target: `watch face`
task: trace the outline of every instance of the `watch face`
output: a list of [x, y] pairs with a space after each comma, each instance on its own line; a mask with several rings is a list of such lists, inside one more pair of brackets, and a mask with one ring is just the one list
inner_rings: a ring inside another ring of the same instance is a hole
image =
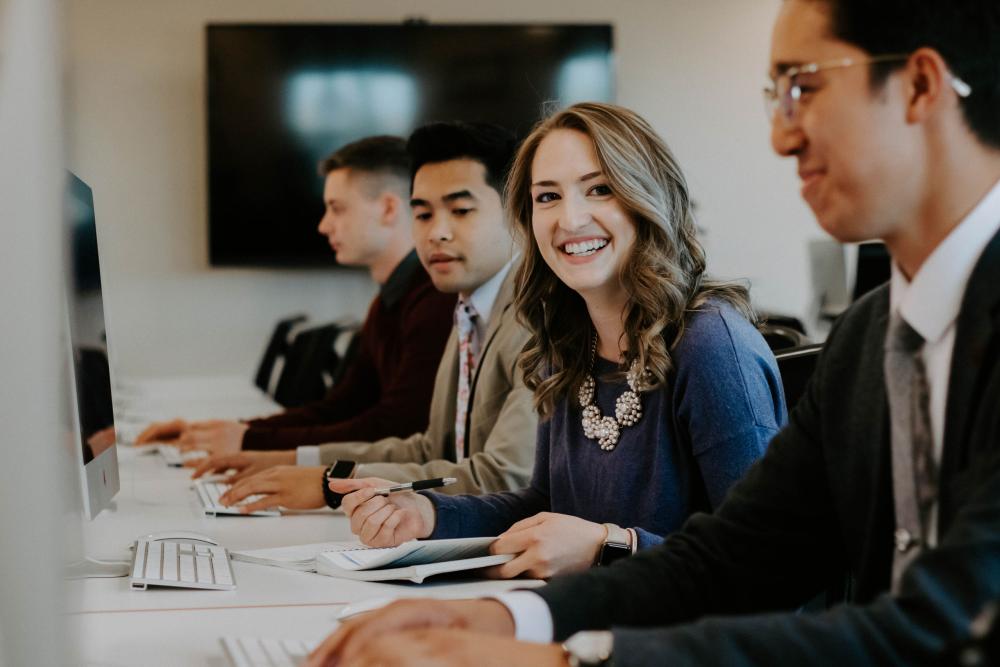
[[606, 566], [617, 560], [631, 555], [631, 548], [627, 545], [611, 543], [605, 543], [602, 547], [598, 561], [598, 565]]

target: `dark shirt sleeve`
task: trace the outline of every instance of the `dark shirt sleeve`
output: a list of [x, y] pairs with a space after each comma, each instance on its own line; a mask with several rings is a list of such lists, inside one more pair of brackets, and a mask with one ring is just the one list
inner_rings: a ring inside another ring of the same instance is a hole
[[842, 605], [822, 614], [787, 613], [706, 619], [694, 624], [652, 630], [616, 628], [613, 664], [624, 667], [683, 664], [731, 666], [763, 666], [783, 664], [804, 664], [837, 667], [848, 665], [932, 665], [959, 664], [959, 647], [969, 642], [975, 619], [989, 617], [989, 606], [1000, 600], [1000, 455], [994, 453], [991, 461], [976, 465], [980, 473], [969, 502], [963, 506], [937, 548], [922, 553], [904, 573], [898, 595], [882, 594], [866, 606]]
[[[678, 435], [693, 455], [712, 511], [719, 507], [731, 488], [765, 452], [768, 444], [787, 420], [781, 382], [775, 359], [757, 331], [738, 315], [726, 314], [713, 307], [697, 316], [675, 350], [676, 369], [673, 391]], [[636, 527], [640, 550], [662, 543], [663, 537]]]
[[464, 537], [497, 536], [519, 520], [550, 510], [549, 483], [549, 423], [547, 419], [538, 425], [535, 461], [531, 483], [527, 488], [514, 491], [480, 495], [467, 495], [449, 496], [437, 493], [425, 493], [436, 508], [436, 523], [431, 538], [440, 539]]
[[423, 287], [421, 297], [406, 303], [400, 342], [400, 363], [390, 370], [384, 386], [380, 386], [370, 346], [379, 344], [373, 335], [367, 337], [368, 348], [363, 350], [358, 361], [323, 401], [270, 419], [252, 423], [244, 438], [244, 449], [289, 449], [299, 446], [344, 441], [370, 441], [422, 431], [426, 428], [434, 379], [452, 323], [453, 297], [439, 293], [431, 285]]

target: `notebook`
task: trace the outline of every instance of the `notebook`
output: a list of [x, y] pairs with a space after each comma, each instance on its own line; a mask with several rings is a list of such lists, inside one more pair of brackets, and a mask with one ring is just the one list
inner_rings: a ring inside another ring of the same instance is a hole
[[320, 553], [316, 558], [317, 573], [334, 577], [366, 581], [408, 580], [420, 584], [428, 577], [444, 573], [476, 569], [501, 564], [515, 558], [514, 554], [490, 555], [489, 546], [496, 537], [483, 537], [440, 540], [414, 540], [392, 548], [377, 548], [345, 549]]
[[322, 553], [332, 551], [357, 550], [368, 549], [363, 544], [357, 541], [346, 541], [342, 542], [332, 542], [316, 543], [264, 549], [237, 551], [230, 551], [231, 560], [307, 572], [316, 572], [316, 558]]

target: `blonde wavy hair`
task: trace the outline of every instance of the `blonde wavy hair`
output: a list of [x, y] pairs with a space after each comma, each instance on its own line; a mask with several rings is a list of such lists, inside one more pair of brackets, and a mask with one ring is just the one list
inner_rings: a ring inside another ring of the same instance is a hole
[[705, 254], [697, 238], [686, 180], [667, 145], [644, 119], [632, 111], [616, 105], [590, 102], [572, 105], [539, 122], [522, 144], [512, 165], [505, 193], [506, 209], [522, 246], [522, 258], [517, 271], [515, 308], [531, 335], [519, 360], [527, 384], [534, 392], [534, 405], [543, 418], [550, 417], [558, 400], [575, 393], [590, 370], [590, 350], [593, 327], [582, 297], [563, 283], [545, 263], [532, 234], [531, 164], [542, 140], [553, 131], [565, 129], [581, 132], [591, 139], [608, 186], [635, 226], [636, 236], [629, 259], [623, 263], [620, 278], [629, 296], [624, 316], [625, 358], [620, 370], [623, 374], [634, 360], [649, 371], [644, 392], [664, 385], [672, 368], [671, 351], [683, 335], [686, 315], [712, 298], [729, 302], [751, 322], [757, 324], [745, 285], [712, 281], [705, 277]]

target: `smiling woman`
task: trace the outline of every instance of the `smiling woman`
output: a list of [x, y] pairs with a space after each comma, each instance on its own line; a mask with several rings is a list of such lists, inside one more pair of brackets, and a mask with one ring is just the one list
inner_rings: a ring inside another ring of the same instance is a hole
[[[490, 550], [517, 556], [492, 572], [499, 577], [531, 576], [542, 578], [604, 564], [659, 543], [696, 511], [712, 511], [764, 450], [787, 417], [775, 360], [754, 326], [745, 288], [706, 280], [703, 254], [697, 243], [684, 178], [661, 139], [638, 115], [619, 107], [592, 103], [576, 105], [539, 124], [519, 151], [508, 178], [507, 199], [521, 241], [522, 263], [516, 276], [516, 307], [531, 336], [519, 363], [544, 418], [538, 428], [532, 481], [527, 489], [482, 495], [398, 494], [374, 500], [372, 487], [346, 495], [343, 505], [363, 541], [373, 546], [391, 546], [412, 538], [445, 538], [499, 535]], [[431, 212], [443, 194], [462, 189], [457, 182], [436, 190], [414, 180], [414, 213]], [[435, 227], [430, 218], [414, 224]]]

